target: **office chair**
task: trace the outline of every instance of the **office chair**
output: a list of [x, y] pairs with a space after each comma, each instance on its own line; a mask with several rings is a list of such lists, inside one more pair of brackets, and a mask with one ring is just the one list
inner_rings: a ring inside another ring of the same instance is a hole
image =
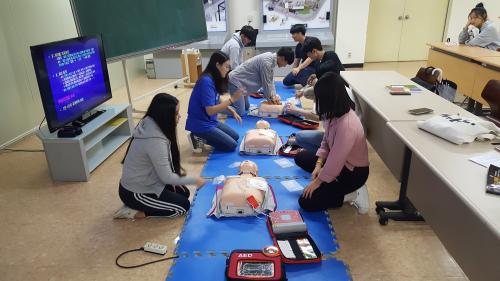
[[480, 96], [489, 104], [491, 112], [489, 116], [486, 116], [486, 118], [494, 123], [498, 126], [500, 126], [500, 80], [490, 80], [485, 86]]

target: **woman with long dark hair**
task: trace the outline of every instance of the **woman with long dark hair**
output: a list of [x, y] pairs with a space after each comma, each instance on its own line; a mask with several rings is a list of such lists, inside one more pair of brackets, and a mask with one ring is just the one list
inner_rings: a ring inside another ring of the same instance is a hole
[[367, 213], [369, 205], [367, 188], [365, 184], [369, 173], [369, 167], [367, 143], [362, 125], [354, 110], [355, 105], [348, 95], [341, 78], [336, 72], [326, 72], [317, 82], [314, 87], [316, 106], [316, 111], [322, 121], [325, 131], [320, 148], [316, 151], [303, 150], [296, 155], [295, 160], [297, 165], [307, 171], [312, 173], [312, 181], [308, 184], [299, 200], [300, 206], [307, 211], [317, 211], [341, 207], [344, 202], [348, 201], [358, 208], [358, 213]]
[[177, 98], [165, 93], [159, 93], [153, 99], [143, 119], [138, 123], [128, 147], [123, 163], [123, 171], [119, 187], [119, 195], [125, 206], [115, 213], [114, 218], [123, 218], [136, 219], [150, 216], [175, 217], [186, 213], [190, 207], [189, 196], [191, 192], [184, 186], [192, 184], [201, 187], [205, 182], [204, 178], [186, 177], [180, 162], [180, 155], [178, 145], [176, 128], [180, 118], [179, 111], [179, 102]]
[[217, 113], [222, 112], [229, 111], [239, 123], [242, 119], [231, 106], [236, 101], [241, 97], [241, 91], [236, 92], [227, 101], [219, 102], [219, 95], [227, 92], [228, 82], [228, 73], [230, 69], [230, 63], [229, 58], [223, 51], [216, 51], [211, 56], [208, 64], [201, 76], [196, 83], [191, 94], [188, 110], [188, 115], [185, 129], [191, 132], [189, 140], [195, 150], [200, 148], [200, 142], [197, 137], [201, 139], [206, 143], [214, 147], [215, 150], [228, 151], [235, 151], [239, 137], [238, 133], [228, 126], [222, 123], [217, 120]]

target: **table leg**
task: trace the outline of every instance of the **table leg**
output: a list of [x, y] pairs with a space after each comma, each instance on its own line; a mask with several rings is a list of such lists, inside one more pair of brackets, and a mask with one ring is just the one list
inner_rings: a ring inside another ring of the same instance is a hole
[[467, 111], [472, 112], [474, 112], [476, 101], [469, 97], [468, 100]]
[[379, 201], [375, 202], [376, 206], [376, 211], [379, 216], [379, 223], [382, 225], [387, 225], [389, 219], [397, 221], [423, 221], [423, 218], [415, 208], [406, 195], [409, 175], [412, 152], [407, 146], [405, 149], [403, 164], [403, 168], [401, 180], [401, 184], [399, 198], [397, 201], [390, 202], [386, 201]]

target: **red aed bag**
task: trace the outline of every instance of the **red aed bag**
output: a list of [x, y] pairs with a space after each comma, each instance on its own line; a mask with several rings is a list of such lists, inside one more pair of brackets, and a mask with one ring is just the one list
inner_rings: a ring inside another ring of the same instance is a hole
[[321, 262], [322, 255], [319, 249], [310, 235], [308, 234], [306, 226], [299, 212], [292, 210], [287, 211], [276, 211], [269, 214], [267, 222], [268, 229], [272, 237], [275, 246], [278, 247], [282, 261], [287, 264], [294, 264], [317, 263]]
[[286, 281], [287, 279], [283, 264], [279, 255], [270, 256], [265, 254], [260, 250], [233, 250], [226, 261], [226, 270], [225, 274], [228, 281], [239, 281], [243, 280], [252, 281], [262, 280], [269, 281]]
[[295, 134], [291, 134], [288, 138], [286, 143], [282, 146], [280, 148], [278, 152], [278, 154], [286, 157], [293, 157], [301, 151], [303, 150], [303, 148], [296, 144], [295, 141]]
[[254, 97], [252, 98], [260, 99], [264, 98], [264, 94], [259, 92], [255, 92], [253, 93], [249, 93], [249, 96]]
[[319, 128], [319, 124], [320, 123], [309, 120], [303, 119], [299, 117], [293, 115], [287, 114], [283, 115], [279, 115], [278, 118], [281, 121], [287, 124], [306, 130], [311, 130]]

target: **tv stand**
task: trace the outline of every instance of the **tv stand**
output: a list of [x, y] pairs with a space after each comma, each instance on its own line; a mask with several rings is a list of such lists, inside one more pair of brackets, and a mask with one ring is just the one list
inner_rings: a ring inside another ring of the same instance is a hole
[[81, 127], [82, 133], [78, 136], [67, 138], [59, 138], [56, 133], [50, 133], [46, 125], [37, 132], [38, 137], [42, 140], [49, 169], [52, 179], [58, 181], [88, 181], [90, 177], [90, 173], [96, 168], [117, 149], [131, 137], [133, 129], [132, 118], [132, 113], [130, 105], [105, 105], [97, 108], [101, 113], [88, 122], [85, 126]]
[[107, 110], [105, 109], [99, 109], [101, 110], [90, 111], [79, 118], [76, 120], [84, 124], [86, 124], [93, 120], [102, 114]]

